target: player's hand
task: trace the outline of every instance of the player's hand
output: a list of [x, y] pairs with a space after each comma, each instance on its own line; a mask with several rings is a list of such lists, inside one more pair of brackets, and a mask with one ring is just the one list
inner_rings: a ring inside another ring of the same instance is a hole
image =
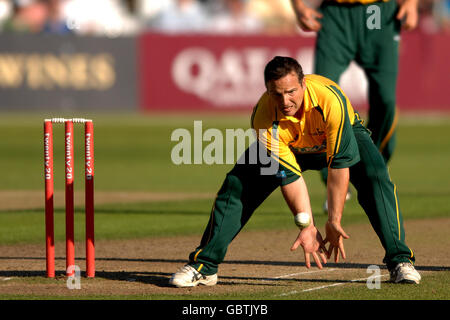
[[293, 251], [297, 249], [300, 244], [304, 251], [306, 268], [310, 268], [311, 266], [310, 255], [312, 255], [316, 264], [319, 269], [323, 268], [321, 261], [325, 264], [327, 262], [325, 253], [327, 252], [326, 248], [323, 242], [322, 236], [315, 226], [311, 225], [310, 226], [300, 231], [297, 238], [293, 244], [290, 250]]
[[396, 17], [397, 19], [402, 21], [402, 29], [408, 31], [408, 30], [412, 30], [417, 27], [418, 21], [418, 0], [399, 0], [399, 10]]
[[302, 11], [296, 11], [296, 13], [297, 21], [300, 27], [303, 31], [313, 31], [318, 32], [321, 28], [321, 23], [317, 20], [321, 18], [322, 18], [322, 14], [315, 10], [305, 6], [300, 10]]
[[348, 239], [349, 237], [343, 229], [340, 223], [327, 221], [325, 227], [326, 233], [326, 237], [323, 244], [330, 243], [329, 247], [327, 251], [327, 257], [329, 260], [334, 250], [334, 259], [336, 263], [339, 262], [339, 252], [345, 261], [346, 257], [344, 246], [343, 243], [343, 239]]

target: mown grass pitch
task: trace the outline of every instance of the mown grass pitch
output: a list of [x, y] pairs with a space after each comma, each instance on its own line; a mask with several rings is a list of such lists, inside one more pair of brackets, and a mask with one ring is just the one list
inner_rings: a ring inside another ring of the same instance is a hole
[[[171, 151], [176, 143], [170, 140], [171, 134], [175, 129], [184, 128], [192, 132], [194, 120], [203, 120], [203, 129], [216, 128], [223, 132], [227, 129], [240, 128], [247, 129], [249, 124], [249, 114], [227, 114], [219, 115], [191, 114], [173, 115], [161, 114], [135, 115], [128, 114], [112, 115], [88, 115], [95, 120], [95, 159], [96, 171], [95, 186], [96, 192], [119, 192], [203, 193], [212, 195], [211, 200], [207, 197], [184, 200], [139, 201], [123, 203], [112, 200], [96, 206], [96, 240], [127, 239], [195, 235], [200, 236], [208, 219], [214, 195], [219, 188], [227, 171], [231, 169], [232, 165], [174, 165], [171, 160]], [[445, 218], [450, 216], [450, 170], [450, 116], [418, 116], [400, 115], [397, 148], [389, 167], [391, 176], [398, 188], [401, 209], [405, 220]], [[43, 163], [42, 120], [53, 115], [37, 115], [3, 114], [0, 118], [0, 141], [2, 177], [0, 181], [0, 191], [18, 191], [43, 192]], [[406, 290], [403, 286], [384, 285], [383, 294], [375, 290], [367, 290], [363, 283], [356, 282], [327, 287], [320, 290], [277, 297], [275, 291], [248, 295], [244, 294], [227, 294], [216, 296], [194, 294], [187, 296], [172, 295], [136, 296], [110, 296], [95, 295], [90, 298], [111, 299], [191, 299], [416, 299], [450, 299], [449, 280], [449, 271], [430, 273], [420, 286]], [[0, 208], [0, 245], [44, 244], [43, 198], [42, 203], [17, 209]], [[292, 227], [292, 218], [280, 194], [276, 192], [261, 206], [243, 231], [286, 230]], [[318, 224], [322, 226], [326, 218], [321, 212], [325, 191], [316, 172], [306, 172], [305, 176], [311, 197], [312, 207]], [[63, 160], [63, 127], [55, 129], [55, 189], [60, 190], [64, 189]], [[82, 164], [82, 130], [76, 127], [75, 134], [75, 152], [77, 159], [75, 163], [75, 190], [83, 191]], [[355, 200], [346, 203], [343, 225], [364, 224], [368, 220]], [[64, 241], [64, 208], [60, 206], [55, 209], [56, 241]], [[76, 238], [83, 239], [83, 208], [80, 204], [76, 209]], [[431, 239], [427, 240], [436, 243], [436, 255], [444, 255], [450, 243], [448, 239]], [[1, 295], [2, 299], [34, 298], [26, 295]], [[48, 279], [30, 277], [20, 281], [44, 281]]]

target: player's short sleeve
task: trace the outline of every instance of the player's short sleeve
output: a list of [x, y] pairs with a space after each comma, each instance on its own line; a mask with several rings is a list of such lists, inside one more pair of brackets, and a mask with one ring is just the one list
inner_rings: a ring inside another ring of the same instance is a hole
[[336, 86], [327, 86], [329, 93], [326, 103], [324, 115], [326, 123], [327, 133], [327, 165], [331, 168], [346, 168], [352, 166], [360, 160], [359, 152], [355, 136], [354, 135], [348, 112], [348, 100], [342, 92]]

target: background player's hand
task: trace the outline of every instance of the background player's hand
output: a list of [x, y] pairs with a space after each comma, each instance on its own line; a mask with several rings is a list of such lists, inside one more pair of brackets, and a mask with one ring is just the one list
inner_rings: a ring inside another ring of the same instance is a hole
[[319, 31], [321, 28], [321, 23], [316, 19], [318, 19], [322, 18], [322, 14], [317, 11], [306, 6], [303, 6], [300, 10], [296, 10], [295, 13], [296, 13], [297, 21], [300, 27], [303, 31]]
[[325, 264], [327, 262], [325, 254], [326, 250], [322, 237], [320, 233], [315, 226], [311, 225], [310, 226], [300, 231], [297, 238], [291, 248], [291, 252], [297, 249], [300, 244], [304, 251], [306, 268], [310, 268], [311, 266], [310, 257], [311, 253], [319, 269], [323, 268], [321, 261]]
[[339, 251], [342, 258], [346, 260], [345, 248], [344, 250], [343, 239], [348, 239], [349, 237], [343, 229], [340, 223], [335, 222], [327, 221], [325, 227], [326, 233], [326, 237], [324, 241], [324, 245], [328, 242], [330, 243], [329, 247], [327, 251], [327, 258], [330, 258], [334, 250], [334, 259], [336, 263], [339, 261]]
[[418, 0], [399, 0], [399, 10], [396, 17], [397, 19], [402, 21], [402, 29], [405, 30], [412, 30], [417, 27], [418, 21]]

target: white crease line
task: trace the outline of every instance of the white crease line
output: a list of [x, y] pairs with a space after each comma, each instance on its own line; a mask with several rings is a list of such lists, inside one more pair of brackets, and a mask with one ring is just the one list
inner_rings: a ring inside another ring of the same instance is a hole
[[312, 288], [306, 289], [300, 291], [296, 290], [278, 295], [281, 296], [286, 296], [299, 293], [313, 291], [322, 289], [332, 287], [343, 285], [349, 283], [357, 282], [359, 281], [366, 280], [370, 278], [372, 279], [377, 278], [379, 278], [390, 275], [388, 274], [384, 274], [386, 275], [374, 276], [369, 277], [365, 278], [355, 279], [349, 281], [336, 283], [330, 285], [326, 285]]
[[281, 279], [290, 277], [299, 275], [316, 273], [321, 272], [329, 272], [337, 270], [335, 269], [323, 269], [325, 270], [309, 271], [297, 273], [294, 273], [285, 275], [277, 276], [278, 277], [266, 278], [262, 280], [264, 281], [269, 281]]

